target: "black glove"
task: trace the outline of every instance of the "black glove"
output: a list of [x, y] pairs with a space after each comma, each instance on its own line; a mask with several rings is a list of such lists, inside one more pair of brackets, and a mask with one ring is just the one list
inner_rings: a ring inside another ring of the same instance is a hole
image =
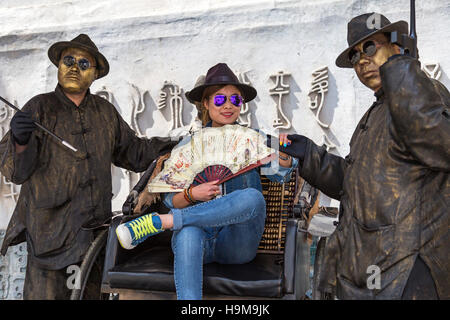
[[157, 137], [153, 137], [150, 139], [158, 141], [158, 149], [159, 147], [158, 156], [166, 155], [164, 154], [171, 152], [174, 147], [184, 138], [182, 137], [175, 138], [163, 137], [159, 137], [155, 136]]
[[17, 111], [11, 120], [10, 124], [11, 130], [13, 136], [15, 141], [20, 145], [27, 145], [32, 133], [36, 128], [34, 122], [31, 117], [31, 113], [27, 112]]
[[127, 216], [128, 215], [132, 215], [133, 213], [133, 211], [137, 204], [138, 200], [139, 193], [136, 190], [132, 190], [128, 196], [126, 200], [123, 205], [122, 209], [122, 213]]
[[283, 152], [289, 155], [299, 159], [302, 163], [305, 156], [307, 144], [307, 138], [305, 136], [294, 134], [286, 136], [290, 141], [291, 139], [291, 144], [285, 147], [283, 145], [279, 147], [279, 151]]

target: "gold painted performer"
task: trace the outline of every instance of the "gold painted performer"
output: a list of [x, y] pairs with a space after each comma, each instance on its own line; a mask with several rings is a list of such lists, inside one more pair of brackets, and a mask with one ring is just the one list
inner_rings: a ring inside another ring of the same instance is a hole
[[[110, 102], [90, 92], [89, 88], [94, 81], [107, 75], [109, 71], [108, 61], [87, 35], [81, 34], [72, 40], [54, 43], [48, 50], [48, 55], [52, 63], [58, 67], [58, 84], [53, 92], [37, 95], [27, 102], [21, 112], [17, 112], [11, 120], [11, 129], [3, 138], [0, 145], [1, 164], [0, 172], [13, 183], [22, 185], [18, 201], [7, 230], [1, 253], [5, 254], [9, 246], [27, 241], [28, 258], [24, 289], [24, 299], [69, 299], [70, 291], [66, 284], [68, 276], [65, 269], [70, 265], [80, 263], [95, 235], [91, 227], [101, 224], [111, 216], [112, 185], [111, 164], [137, 172], [144, 171], [154, 159], [170, 150], [175, 143], [165, 138], [139, 139]], [[36, 128], [34, 120], [79, 149], [76, 153], [63, 147], [51, 136]], [[96, 299], [99, 290], [88, 285], [87, 294]]]

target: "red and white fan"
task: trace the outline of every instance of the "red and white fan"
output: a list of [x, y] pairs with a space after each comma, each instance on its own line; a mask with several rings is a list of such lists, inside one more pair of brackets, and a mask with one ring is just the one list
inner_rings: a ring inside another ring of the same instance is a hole
[[172, 150], [171, 155], [166, 161], [163, 170], [152, 179], [148, 186], [149, 193], [174, 192], [181, 192], [192, 184], [197, 184], [217, 180], [222, 183], [240, 174], [269, 162], [274, 158], [276, 151], [266, 146], [266, 139], [264, 135], [252, 129], [238, 125], [227, 125], [217, 128], [210, 127], [204, 128], [185, 138]]

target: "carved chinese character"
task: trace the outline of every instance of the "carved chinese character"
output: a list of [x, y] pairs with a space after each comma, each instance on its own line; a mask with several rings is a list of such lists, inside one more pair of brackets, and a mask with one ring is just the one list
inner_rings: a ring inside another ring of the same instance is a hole
[[[9, 277], [8, 272], [9, 274], [9, 267], [10, 255], [8, 254], [4, 256], [0, 255], [0, 300], [3, 300], [8, 298], [9, 292], [9, 285], [10, 287]], [[1, 245], [3, 241], [6, 233], [5, 230], [0, 230], [0, 243]]]
[[95, 94], [100, 96], [107, 100], [108, 101], [112, 104], [113, 104], [113, 93], [106, 88], [106, 86], [102, 86], [102, 89], [98, 90], [100, 91], [95, 92]]
[[170, 130], [176, 129], [184, 126], [182, 117], [183, 105], [183, 100], [181, 96], [182, 91], [179, 86], [170, 82], [165, 81], [163, 86], [160, 92], [160, 97], [158, 101], [158, 109], [163, 109], [169, 106], [171, 113], [172, 125]]
[[[0, 107], [0, 131], [1, 137], [3, 137], [9, 129], [9, 124], [11, 119], [15, 112], [15, 111], [5, 104], [1, 104]], [[14, 104], [16, 106], [18, 105], [16, 100], [15, 99]]]
[[18, 199], [20, 189], [18, 190], [19, 187], [18, 186], [11, 182], [3, 176], [2, 179], [2, 181], [5, 186], [9, 186], [9, 193], [6, 193], [2, 195], [6, 198], [10, 197], [14, 202], [15, 204], [17, 201], [17, 197]]
[[129, 193], [130, 193], [139, 181], [143, 174], [144, 174], [143, 172], [139, 173], [128, 170], [123, 170], [124, 173], [127, 178], [128, 183], [128, 187]]
[[284, 73], [283, 71], [279, 71], [278, 73], [270, 76], [271, 78], [275, 78], [275, 86], [269, 89], [269, 95], [273, 95], [278, 97], [277, 108], [277, 113], [276, 117], [273, 121], [273, 127], [276, 129], [287, 129], [291, 128], [291, 122], [286, 116], [283, 111], [282, 104], [282, 97], [289, 94], [290, 90], [290, 86], [287, 84], [285, 84], [285, 76], [290, 76], [290, 73]]
[[327, 152], [329, 152], [329, 150], [337, 148], [336, 147], [336, 145], [332, 143], [326, 135], [323, 135], [321, 145], [325, 147]]
[[10, 108], [4, 104], [1, 104], [0, 107], [0, 124], [4, 125], [3, 124], [9, 119], [9, 115], [11, 112], [10, 113]]
[[312, 73], [313, 77], [313, 81], [311, 83], [311, 88], [308, 95], [310, 102], [310, 109], [313, 110], [317, 109], [315, 116], [315, 118], [319, 125], [327, 129], [330, 126], [320, 121], [320, 114], [322, 110], [324, 104], [325, 98], [325, 94], [328, 90], [328, 70], [327, 65], [316, 70]]
[[142, 94], [138, 87], [136, 85], [132, 84], [133, 91], [132, 98], [132, 104], [131, 123], [130, 125], [132, 128], [136, 133], [138, 137], [145, 137], [145, 136], [140, 129], [139, 125], [138, 124], [138, 115], [144, 112], [145, 108], [145, 105], [143, 97], [147, 94], [148, 94], [148, 91], [146, 91]]

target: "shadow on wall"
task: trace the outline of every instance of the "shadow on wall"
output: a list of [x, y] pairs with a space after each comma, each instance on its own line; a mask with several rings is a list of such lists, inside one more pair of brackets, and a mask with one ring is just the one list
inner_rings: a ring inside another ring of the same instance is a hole
[[[295, 78], [291, 76], [289, 80], [290, 88], [290, 93], [287, 99], [286, 100], [286, 106], [290, 106], [286, 109], [285, 115], [292, 121], [295, 110], [299, 110], [300, 108], [300, 102], [297, 97], [296, 93], [301, 94], [302, 91], [295, 79]], [[290, 132], [294, 132], [294, 130], [292, 126], [288, 131]]]
[[338, 93], [336, 81], [335, 77], [332, 73], [328, 72], [328, 91], [326, 94], [325, 101], [321, 116], [322, 121], [330, 127], [333, 122], [334, 118], [335, 110], [338, 105]]
[[439, 79], [439, 80], [447, 89], [448, 90], [450, 91], [450, 79], [443, 69], [441, 67], [441, 75]]
[[316, 121], [324, 131], [331, 126], [334, 118], [335, 109], [338, 107], [338, 92], [335, 78], [329, 71], [328, 67], [322, 67], [314, 70], [312, 73], [312, 79], [308, 95], [308, 107], [314, 115]]
[[341, 156], [340, 152], [337, 150], [339, 150], [341, 145], [339, 141], [331, 129], [324, 129], [322, 142], [324, 146], [326, 139], [327, 139], [329, 143], [333, 144], [336, 147], [331, 149], [328, 151], [334, 155]]
[[[153, 127], [154, 123], [153, 113], [158, 110], [155, 102], [151, 96], [148, 90], [147, 90], [142, 94], [143, 112], [139, 113], [140, 114], [135, 113], [136, 119], [136, 125], [139, 129], [140, 133], [145, 136], [146, 134], [146, 130]], [[132, 122], [134, 121], [132, 118]]]
[[[113, 165], [111, 165], [112, 185], [112, 200], [116, 198], [120, 191], [122, 183], [122, 180], [125, 178], [124, 169], [119, 168]], [[113, 104], [119, 113], [122, 114], [122, 111], [117, 101], [112, 93], [104, 90], [100, 90], [100, 91], [96, 93], [108, 100], [109, 102]]]
[[247, 117], [247, 114], [250, 114], [251, 124], [250, 128], [260, 128], [258, 120], [256, 116], [255, 115], [258, 108], [257, 103], [261, 101], [260, 100], [257, 96], [256, 98], [248, 103], [248, 113], [244, 116]]
[[[114, 165], [111, 165], [112, 188], [112, 200], [114, 200], [118, 195], [120, 191], [122, 184], [122, 180], [125, 178], [124, 169], [119, 168]], [[112, 92], [107, 89], [104, 85], [100, 90], [96, 91], [94, 94], [98, 95], [113, 104], [117, 111], [122, 115], [122, 109], [121, 109], [117, 100]]]
[[122, 185], [122, 180], [125, 179], [124, 169], [122, 169], [113, 165], [111, 165], [112, 185], [112, 200], [114, 200], [118, 195], [120, 191]]
[[320, 126], [323, 132], [323, 137], [322, 139], [324, 144], [327, 143], [334, 145], [336, 147], [329, 150], [333, 154], [340, 156], [339, 149], [341, 144], [333, 132], [331, 128], [333, 126], [333, 122], [336, 109], [339, 103], [339, 97], [337, 87], [336, 79], [332, 73], [328, 72], [328, 90], [326, 94], [325, 99], [324, 105], [319, 116], [321, 122], [325, 123], [329, 127], [324, 127]]
[[[0, 105], [0, 123], [2, 126], [2, 127], [6, 125], [2, 123], [6, 120], [6, 119], [8, 116], [10, 110], [8, 110], [9, 108], [2, 103]], [[3, 78], [1, 74], [0, 75], [0, 96], [1, 96], [7, 100], [10, 98], [6, 96], [6, 93], [5, 88], [3, 84]], [[1, 137], [2, 139], [7, 130], [2, 130], [3, 131], [0, 131]]]

